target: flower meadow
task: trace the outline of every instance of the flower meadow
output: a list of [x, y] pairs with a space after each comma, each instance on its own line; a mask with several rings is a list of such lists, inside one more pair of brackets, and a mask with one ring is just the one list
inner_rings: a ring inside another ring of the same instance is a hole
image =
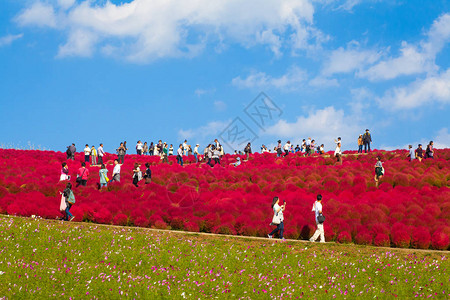
[[[203, 163], [196, 164], [193, 156], [185, 157], [185, 167], [178, 166], [175, 156], [169, 157], [169, 164], [162, 164], [159, 157], [149, 156], [126, 155], [121, 172], [121, 183], [110, 183], [107, 188], [97, 189], [99, 166], [88, 166], [90, 174], [87, 186], [74, 188], [76, 203], [70, 211], [76, 216], [75, 221], [200, 232], [264, 237], [273, 229], [269, 225], [272, 218], [271, 201], [274, 196], [279, 196], [282, 202], [286, 202], [285, 221], [285, 237], [291, 239], [309, 239], [315, 231], [315, 222], [311, 208], [318, 193], [323, 195], [326, 240], [341, 243], [408, 248], [447, 250], [450, 244], [450, 149], [435, 150], [436, 158], [410, 162], [406, 159], [406, 151], [379, 151], [358, 155], [354, 152], [344, 153], [343, 165], [336, 165], [334, 158], [329, 155], [304, 157], [294, 153], [280, 159], [269, 153], [251, 155], [249, 160], [236, 167], [229, 165], [237, 160], [235, 155], [225, 155], [220, 164], [212, 167]], [[66, 162], [66, 153], [46, 151], [0, 150], [0, 213], [19, 216], [38, 216], [49, 219], [54, 219], [59, 216], [60, 191], [64, 190], [65, 182], [58, 183], [62, 162]], [[141, 164], [141, 170], [145, 170], [144, 164], [149, 161], [152, 171], [152, 183], [146, 185], [142, 180], [137, 188], [132, 185], [132, 170], [135, 162]], [[374, 180], [374, 165], [379, 154], [386, 172], [377, 190]], [[81, 161], [85, 156], [78, 152], [74, 161], [67, 161], [73, 184]], [[107, 154], [104, 158], [111, 178], [115, 155]]]
[[351, 298], [359, 297], [384, 299], [397, 297], [402, 299], [423, 298], [448, 299], [450, 295], [450, 265], [447, 252], [379, 248], [338, 244], [307, 243], [295, 241], [281, 242], [276, 240], [213, 236], [127, 227], [115, 227], [84, 223], [71, 223], [59, 221], [1, 216], [0, 221], [0, 297], [30, 299], [34, 298], [95, 299], [141, 298], [188, 299], [210, 298], [239, 299], [270, 299], [293, 298], [318, 299]]

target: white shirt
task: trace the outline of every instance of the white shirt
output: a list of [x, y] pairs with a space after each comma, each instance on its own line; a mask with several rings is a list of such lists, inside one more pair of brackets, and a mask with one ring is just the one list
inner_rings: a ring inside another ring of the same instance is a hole
[[177, 153], [179, 156], [183, 156], [183, 152], [181, 148], [178, 148]]
[[142, 150], [143, 144], [142, 143], [138, 143], [136, 146], [137, 151], [138, 150]]
[[113, 171], [113, 175], [116, 174], [120, 174], [121, 166], [120, 164], [116, 164], [114, 167]]
[[284, 220], [283, 211], [280, 205], [276, 204], [275, 204], [273, 208], [275, 216], [276, 215], [278, 210], [278, 216], [281, 222], [285, 221]]
[[198, 146], [197, 145], [194, 149], [194, 153], [197, 154], [199, 154], [198, 150]]
[[341, 154], [341, 148], [338, 146], [337, 146], [334, 154], [336, 155], [337, 154]]
[[100, 146], [97, 150], [98, 154], [98, 156], [103, 157], [104, 154], [103, 147]]
[[289, 143], [286, 143], [284, 147], [285, 152], [286, 151], [290, 151], [289, 150], [291, 146]]
[[91, 150], [89, 149], [91, 148], [87, 147], [84, 149], [84, 154], [86, 155], [90, 155]]
[[322, 212], [322, 204], [320, 202], [316, 201], [315, 202], [311, 210], [315, 212], [315, 216], [316, 222], [320, 212]]

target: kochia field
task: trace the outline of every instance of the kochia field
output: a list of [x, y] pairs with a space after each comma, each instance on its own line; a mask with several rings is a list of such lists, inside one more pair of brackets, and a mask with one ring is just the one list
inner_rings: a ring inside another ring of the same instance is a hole
[[[185, 167], [179, 166], [172, 155], [168, 164], [161, 163], [160, 157], [127, 155], [121, 169], [121, 183], [114, 182], [100, 190], [96, 187], [99, 180], [99, 167], [87, 165], [90, 172], [87, 186], [74, 188], [76, 202], [70, 211], [76, 216], [75, 221], [240, 235], [265, 236], [273, 229], [269, 224], [272, 218], [271, 202], [274, 196], [280, 197], [282, 203], [286, 202], [285, 221], [285, 237], [293, 239], [308, 239], [315, 230], [314, 216], [311, 209], [317, 194], [323, 194], [323, 212], [326, 217], [325, 226], [326, 241], [396, 247], [446, 250], [450, 246], [450, 149], [435, 150], [435, 159], [427, 159], [421, 162], [407, 160], [405, 151], [375, 151], [368, 154], [345, 153], [342, 166], [335, 164], [335, 159], [329, 155], [304, 157], [298, 154], [291, 154], [281, 159], [270, 153], [251, 155], [249, 160], [236, 167], [229, 164], [236, 161], [236, 156], [227, 155], [222, 158], [221, 165], [209, 166], [203, 163], [195, 164], [193, 156], [185, 157]], [[66, 182], [59, 182], [62, 161], [67, 162], [74, 186], [77, 171], [85, 155], [77, 153], [74, 161], [66, 159], [66, 154], [61, 152], [0, 149], [0, 213], [21, 216], [38, 216], [51, 219], [59, 217], [60, 192], [64, 189]], [[152, 183], [139, 182], [139, 187], [132, 186], [132, 170], [136, 161], [141, 165], [141, 170], [145, 171], [145, 163], [150, 162], [152, 171]], [[380, 156], [386, 171], [379, 188], [375, 188], [374, 171], [376, 156]], [[107, 154], [104, 159], [111, 179], [115, 155]]]

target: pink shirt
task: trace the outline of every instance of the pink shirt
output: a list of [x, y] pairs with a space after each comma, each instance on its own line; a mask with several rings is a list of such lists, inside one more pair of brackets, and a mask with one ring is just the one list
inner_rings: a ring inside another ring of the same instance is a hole
[[[79, 168], [77, 175], [80, 176], [82, 176], [82, 180], [87, 180], [89, 175], [89, 170], [86, 168], [83, 167]], [[84, 170], [84, 174], [83, 172]]]

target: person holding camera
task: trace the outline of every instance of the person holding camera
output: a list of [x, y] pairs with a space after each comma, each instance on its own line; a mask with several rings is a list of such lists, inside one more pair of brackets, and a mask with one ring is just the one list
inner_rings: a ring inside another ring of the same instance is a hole
[[324, 230], [323, 223], [325, 218], [322, 214], [322, 195], [318, 193], [317, 198], [317, 199], [313, 205], [312, 210], [314, 213], [315, 211], [315, 217], [317, 228], [313, 236], [311, 237], [310, 242], [315, 242], [319, 236], [320, 234], [320, 242], [325, 243]]
[[284, 230], [284, 221], [283, 210], [284, 212], [286, 206], [286, 202], [282, 205], [280, 207], [279, 202], [279, 197], [274, 197], [273, 200], [272, 204], [272, 208], [274, 212], [274, 215], [272, 220], [271, 225], [276, 225], [277, 227], [269, 234], [268, 235], [269, 238], [273, 238], [273, 235], [278, 232], [279, 232], [279, 238], [283, 240], [284, 240], [283, 236]]

